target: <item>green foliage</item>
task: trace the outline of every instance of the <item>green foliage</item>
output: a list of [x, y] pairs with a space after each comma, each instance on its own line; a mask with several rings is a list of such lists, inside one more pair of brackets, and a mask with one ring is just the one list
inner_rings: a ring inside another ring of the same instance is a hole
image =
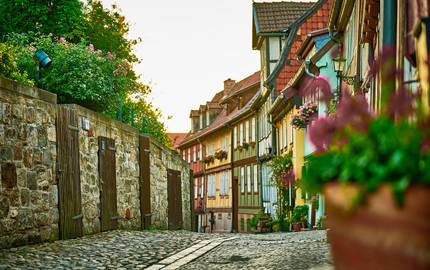
[[0, 0], [0, 33], [4, 34], [13, 32], [18, 33], [26, 33], [32, 31], [37, 31], [44, 34], [52, 33], [57, 36], [65, 36], [69, 38], [75, 38], [80, 35], [79, 32], [83, 25], [84, 15], [82, 2], [78, 0], [40, 0], [36, 1], [32, 0]]
[[121, 15], [117, 6], [113, 5], [111, 10], [104, 8], [101, 2], [90, 0], [85, 17], [85, 26], [83, 35], [85, 40], [92, 44], [97, 48], [107, 52], [112, 52], [119, 58], [126, 59], [130, 62], [135, 62], [139, 59], [132, 53], [133, 46], [140, 42], [140, 39], [132, 40], [127, 40], [127, 35], [129, 31], [129, 25], [125, 19], [125, 17]]
[[325, 218], [326, 217], [322, 216], [317, 220], [317, 225], [316, 223], [317, 229], [319, 229], [320, 230], [325, 228]]
[[402, 203], [403, 195], [408, 186], [412, 184], [430, 184], [430, 175], [428, 171], [430, 167], [429, 151], [422, 151], [422, 144], [425, 131], [406, 120], [395, 122], [384, 116], [380, 116], [371, 121], [367, 132], [359, 132], [346, 128], [342, 134], [342, 139], [348, 142], [341, 147], [332, 147], [326, 152], [311, 156], [309, 158], [304, 171], [302, 185], [308, 192], [316, 192], [321, 191], [323, 184], [336, 180], [342, 183], [352, 182], [358, 184], [362, 191], [361, 198], [363, 194], [374, 191], [384, 183], [391, 185], [398, 204]]
[[29, 78], [28, 73], [19, 69], [16, 57], [17, 53], [18, 55], [19, 48], [11, 44], [0, 43], [0, 74], [28, 85], [34, 85], [33, 81]]
[[300, 205], [295, 207], [292, 214], [291, 220], [292, 224], [297, 223], [307, 224], [307, 218], [308, 212], [309, 210], [308, 205]]
[[287, 154], [283, 155], [278, 155], [276, 156], [270, 161], [269, 166], [271, 167], [272, 173], [271, 179], [274, 184], [279, 188], [277, 189], [285, 188], [285, 181], [283, 181], [283, 179], [285, 175], [292, 167], [292, 151], [289, 151]]
[[259, 221], [257, 217], [255, 216], [253, 216], [253, 217], [247, 220], [248, 224], [249, 227], [252, 228], [256, 229], [258, 225]]

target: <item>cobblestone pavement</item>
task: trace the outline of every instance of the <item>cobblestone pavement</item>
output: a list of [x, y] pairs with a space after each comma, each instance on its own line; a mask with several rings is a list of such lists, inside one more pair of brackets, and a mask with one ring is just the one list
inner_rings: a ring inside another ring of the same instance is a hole
[[181, 267], [180, 269], [203, 269], [207, 270], [214, 269], [313, 269], [318, 270], [332, 269], [331, 260], [329, 253], [329, 247], [326, 240], [326, 231], [306, 231], [308, 232], [290, 233], [254, 234], [239, 235], [238, 239], [224, 242], [216, 248], [188, 264]]
[[252, 234], [202, 234], [183, 231], [159, 231], [155, 232], [133, 231], [112, 231], [83, 238], [9, 249], [0, 251], [0, 269], [136, 269], [150, 267], [150, 269], [211, 269], [331, 269], [329, 252], [325, 231], [316, 231], [296, 233]]
[[135, 269], [144, 268], [199, 242], [206, 239], [223, 238], [227, 238], [232, 235], [205, 234], [201, 234], [184, 231], [161, 231], [156, 232], [140, 231], [112, 231], [82, 238], [43, 244], [14, 248], [7, 250], [0, 250], [0, 269]]

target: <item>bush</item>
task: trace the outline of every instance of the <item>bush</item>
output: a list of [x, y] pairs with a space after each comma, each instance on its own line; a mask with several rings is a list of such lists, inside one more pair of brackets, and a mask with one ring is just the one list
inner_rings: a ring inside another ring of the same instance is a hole
[[301, 223], [302, 225], [307, 224], [307, 220], [308, 210], [309, 210], [308, 205], [298, 205], [300, 206], [296, 206], [293, 211], [291, 221], [293, 224], [297, 223]]

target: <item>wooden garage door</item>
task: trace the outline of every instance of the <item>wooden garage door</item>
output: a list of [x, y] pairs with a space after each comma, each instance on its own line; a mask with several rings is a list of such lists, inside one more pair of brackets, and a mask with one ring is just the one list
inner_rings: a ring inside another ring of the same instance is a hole
[[59, 193], [59, 230], [61, 239], [68, 239], [82, 236], [82, 213], [81, 200], [80, 177], [78, 130], [78, 116], [76, 111], [65, 107], [59, 106], [57, 110], [57, 173]]
[[112, 139], [100, 136], [98, 139], [99, 145], [99, 171], [100, 189], [101, 231], [105, 231], [112, 230], [117, 228], [117, 222], [118, 218], [117, 209], [116, 175], [115, 148], [115, 141]]
[[180, 171], [168, 169], [167, 173], [168, 177], [167, 176], [168, 182], [167, 184], [168, 188], [168, 230], [175, 230], [182, 229], [182, 207], [181, 184], [181, 175]]

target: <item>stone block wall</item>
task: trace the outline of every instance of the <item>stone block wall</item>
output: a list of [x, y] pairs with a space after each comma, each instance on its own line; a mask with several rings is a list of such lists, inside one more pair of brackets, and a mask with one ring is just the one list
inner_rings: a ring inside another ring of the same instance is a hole
[[[115, 140], [116, 180], [118, 223], [118, 229], [141, 229], [140, 196], [139, 143], [139, 131], [129, 126], [77, 105], [57, 105], [56, 95], [36, 88], [24, 86], [10, 80], [0, 77], [0, 227], [0, 248], [54, 240], [59, 239], [59, 198], [56, 166], [57, 152], [56, 121], [58, 106], [65, 106], [75, 111], [78, 116], [81, 199], [84, 235], [100, 232], [100, 188], [98, 150], [98, 136], [104, 136]], [[150, 172], [152, 224], [159, 228], [167, 228], [168, 220], [167, 179], [167, 169], [181, 170], [183, 229], [191, 230], [190, 183], [189, 166], [178, 153], [158, 143], [156, 139], [150, 138]]]
[[58, 189], [55, 172], [56, 150], [56, 96], [40, 89], [24, 86], [0, 76], [0, 168], [1, 172], [0, 191], [0, 248], [58, 239], [58, 223], [59, 219], [58, 202]]
[[[77, 105], [63, 105], [77, 111], [79, 118], [79, 143], [81, 175], [81, 197], [84, 234], [90, 234], [100, 232], [100, 187], [98, 165], [98, 137], [101, 136], [110, 138], [115, 140], [117, 207], [118, 214], [120, 218], [118, 221], [118, 227], [122, 229], [140, 229], [139, 160], [138, 161], [139, 152], [138, 131], [127, 125], [109, 118]], [[90, 124], [87, 128], [82, 126], [85, 121]]]
[[183, 229], [187, 230], [191, 230], [190, 184], [190, 173], [188, 164], [182, 159], [178, 153], [157, 143], [157, 141], [152, 139], [150, 146], [150, 173], [151, 193], [152, 225], [159, 228], [167, 228], [168, 224], [168, 205], [167, 182], [167, 169], [173, 169], [181, 172], [181, 180], [182, 188], [181, 192], [182, 198], [182, 217]]

